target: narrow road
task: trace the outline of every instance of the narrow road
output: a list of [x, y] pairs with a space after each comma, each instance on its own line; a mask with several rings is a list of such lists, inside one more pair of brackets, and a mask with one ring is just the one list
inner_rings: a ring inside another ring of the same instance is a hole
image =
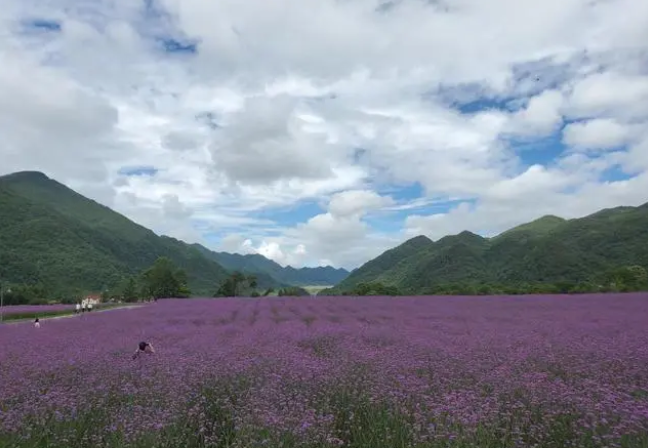
[[[142, 304], [137, 305], [128, 305], [116, 307], [113, 307], [106, 309], [95, 310], [88, 313], [92, 314], [107, 312], [117, 310], [138, 308], [145, 306]], [[39, 321], [56, 319], [69, 318], [75, 317], [83, 314], [84, 313], [78, 314], [70, 313], [72, 314], [68, 314], [56, 316], [51, 316], [39, 317]], [[23, 319], [11, 320], [3, 322], [4, 325], [32, 322], [35, 320], [30, 318]]]

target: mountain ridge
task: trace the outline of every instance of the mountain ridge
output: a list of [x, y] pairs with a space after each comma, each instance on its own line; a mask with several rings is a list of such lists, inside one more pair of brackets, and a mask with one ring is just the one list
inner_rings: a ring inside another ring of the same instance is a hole
[[360, 283], [379, 282], [410, 292], [429, 291], [444, 283], [527, 282], [593, 282], [601, 272], [624, 264], [648, 267], [648, 202], [636, 207], [622, 206], [603, 209], [584, 217], [567, 220], [553, 215], [546, 215], [488, 238], [466, 231], [433, 240], [424, 235], [413, 237], [350, 272], [332, 267], [303, 268], [285, 267], [258, 254], [241, 254], [213, 251], [201, 245], [189, 244], [165, 235], [159, 235], [38, 171], [24, 171], [0, 176], [0, 268], [0, 280], [26, 283], [43, 282], [66, 294], [73, 290], [98, 291], [146, 268], [159, 256], [166, 256], [187, 272], [190, 286], [198, 294], [211, 295], [218, 284], [234, 270], [255, 274], [262, 287], [313, 286], [335, 285], [329, 292], [340, 292], [351, 289]]
[[281, 284], [287, 286], [330, 286], [340, 282], [350, 274], [345, 269], [328, 266], [295, 268], [291, 266], [284, 267], [260, 254], [243, 254], [213, 251], [199, 244], [194, 244], [194, 246], [229, 270], [238, 270], [254, 274], [263, 273], [269, 275], [275, 279]]
[[[180, 267], [187, 270], [190, 287], [196, 295], [210, 295], [231, 271], [238, 270], [238, 266], [224, 267], [218, 260], [229, 257], [248, 257], [244, 255], [213, 252], [201, 245], [192, 245], [167, 235], [159, 235], [102, 204], [84, 196], [40, 171], [22, 171], [0, 176], [0, 209], [5, 218], [0, 217], [0, 256], [5, 261], [0, 267], [0, 280], [17, 283], [44, 282], [62, 294], [84, 291], [95, 292], [115, 285], [125, 278], [136, 274], [153, 263], [157, 256], [167, 256]], [[290, 286], [333, 285], [348, 275], [347, 271], [330, 267], [312, 268], [285, 268], [256, 253], [258, 265], [275, 267], [271, 269], [253, 269], [259, 288], [281, 288]], [[74, 268], [74, 276], [60, 270], [65, 266]], [[64, 285], [60, 278], [73, 277], [69, 285]], [[52, 245], [57, 248], [58, 254], [47, 249]]]
[[567, 220], [556, 216], [548, 215], [512, 228], [488, 239], [465, 230], [433, 241], [423, 235], [412, 238], [369, 261], [352, 272], [347, 279], [325, 292], [328, 294], [348, 292], [361, 283], [375, 283], [398, 288], [401, 292], [416, 293], [430, 292], [443, 285], [452, 284], [467, 284], [545, 282], [587, 283], [599, 280], [605, 271], [634, 264], [648, 269], [648, 202], [637, 207], [623, 206], [600, 210], [584, 217]]
[[222, 266], [208, 259], [185, 243], [170, 237], [161, 236], [103, 205], [84, 196], [42, 173], [29, 171], [0, 176], [0, 258], [4, 261], [0, 266], [0, 276], [4, 281], [21, 284], [41, 283], [58, 296], [100, 291], [114, 286], [147, 268], [160, 256], [165, 256], [187, 272], [187, 280], [194, 293], [206, 295], [229, 274]]

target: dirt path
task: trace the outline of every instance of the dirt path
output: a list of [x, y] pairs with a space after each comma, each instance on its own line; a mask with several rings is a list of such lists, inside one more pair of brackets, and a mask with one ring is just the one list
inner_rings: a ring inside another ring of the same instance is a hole
[[[141, 304], [136, 305], [128, 305], [116, 307], [112, 307], [107, 309], [95, 310], [88, 313], [92, 314], [100, 313], [118, 310], [140, 308], [146, 305]], [[84, 314], [78, 314], [72, 313], [68, 314], [56, 316], [51, 316], [39, 317], [39, 321], [48, 320], [77, 317]], [[28, 322], [33, 322], [34, 319], [30, 318], [25, 319], [19, 319], [15, 320], [5, 321], [4, 324], [16, 324]]]

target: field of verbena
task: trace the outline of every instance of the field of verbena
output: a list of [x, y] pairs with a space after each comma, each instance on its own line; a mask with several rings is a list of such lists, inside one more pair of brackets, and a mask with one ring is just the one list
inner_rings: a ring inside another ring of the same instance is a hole
[[[75, 309], [74, 305], [56, 304], [58, 305], [19, 305], [2, 307], [2, 318], [3, 322], [27, 320], [32, 320], [36, 318], [45, 318], [69, 316], [75, 314]], [[92, 311], [87, 312], [97, 312], [120, 307], [126, 305], [115, 303], [97, 304]]]
[[64, 311], [73, 311], [76, 305], [64, 304], [54, 304], [52, 305], [20, 305], [2, 306], [2, 312], [6, 315], [29, 313], [46, 313]]
[[[647, 447], [648, 438], [648, 297], [639, 295], [559, 297], [462, 297], [193, 300], [162, 301], [136, 309], [86, 315], [83, 319], [46, 320], [39, 330], [28, 324], [0, 326], [0, 446], [7, 447], [218, 447], [528, 447]], [[130, 357], [140, 339], [153, 342], [158, 354], [134, 360]]]

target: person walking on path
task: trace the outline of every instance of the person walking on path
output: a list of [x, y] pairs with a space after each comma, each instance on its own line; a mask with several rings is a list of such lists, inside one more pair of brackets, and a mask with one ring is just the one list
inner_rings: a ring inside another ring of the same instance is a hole
[[39, 318], [36, 318], [34, 324], [35, 328], [40, 328], [40, 325]]
[[79, 314], [81, 309], [81, 305], [78, 303], [76, 303], [76, 307], [75, 312], [77, 314]]

